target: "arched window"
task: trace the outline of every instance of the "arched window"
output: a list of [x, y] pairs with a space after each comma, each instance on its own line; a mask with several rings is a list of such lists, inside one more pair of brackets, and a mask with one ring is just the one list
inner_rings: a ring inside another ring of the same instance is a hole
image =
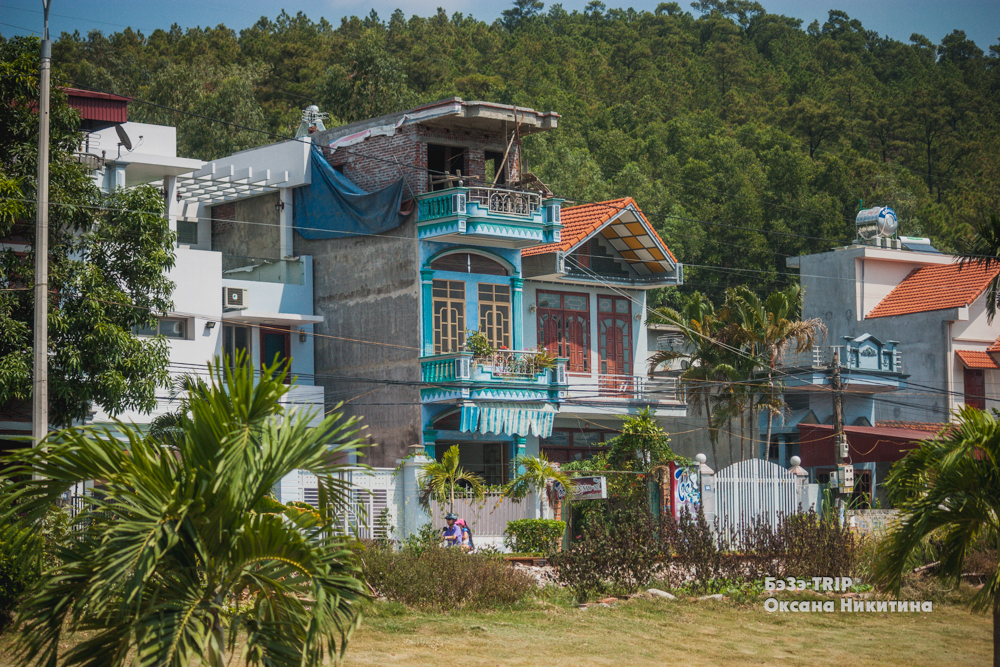
[[490, 258], [481, 255], [470, 253], [452, 253], [436, 259], [431, 262], [430, 269], [438, 271], [447, 271], [465, 273], [505, 276], [509, 275], [508, 269], [498, 262]]

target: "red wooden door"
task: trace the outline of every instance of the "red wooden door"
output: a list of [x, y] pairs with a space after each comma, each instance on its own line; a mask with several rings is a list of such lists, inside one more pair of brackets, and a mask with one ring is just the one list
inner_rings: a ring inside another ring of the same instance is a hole
[[570, 371], [585, 372], [589, 370], [588, 357], [589, 351], [587, 343], [586, 321], [581, 316], [569, 316], [566, 322], [569, 364]]
[[964, 372], [964, 382], [965, 404], [981, 410], [985, 410], [985, 382], [984, 371], [981, 369], [972, 369], [966, 368]]
[[601, 370], [602, 374], [617, 375], [625, 374], [624, 344], [624, 337], [623, 332], [615, 318], [607, 318], [601, 321], [602, 336], [604, 340], [604, 356]]

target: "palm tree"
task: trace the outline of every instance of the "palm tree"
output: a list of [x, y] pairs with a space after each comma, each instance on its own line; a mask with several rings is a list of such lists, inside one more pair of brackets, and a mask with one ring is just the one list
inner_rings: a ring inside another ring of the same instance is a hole
[[703, 409], [707, 420], [714, 465], [718, 470], [718, 429], [712, 414], [712, 403], [713, 389], [724, 374], [719, 370], [727, 351], [716, 339], [721, 323], [715, 316], [713, 303], [696, 291], [689, 298], [681, 311], [665, 308], [657, 309], [652, 319], [680, 327], [684, 342], [682, 350], [661, 350], [652, 355], [648, 362], [649, 371], [653, 372], [664, 363], [677, 359], [687, 359], [690, 365], [680, 374], [679, 386], [695, 414], [699, 414]]
[[[1000, 219], [996, 214], [992, 214], [988, 220], [982, 220], [974, 223], [974, 234], [960, 245], [959, 261], [963, 265], [973, 265], [989, 270], [1000, 267]], [[996, 314], [998, 297], [1000, 299], [1000, 274], [996, 274], [991, 280], [987, 288], [986, 295], [987, 321], [991, 325]]]
[[795, 283], [784, 290], [774, 291], [763, 301], [747, 287], [739, 286], [728, 290], [725, 312], [733, 325], [739, 329], [729, 338], [732, 342], [741, 344], [767, 371], [767, 381], [758, 396], [757, 407], [767, 410], [767, 427], [764, 457], [770, 444], [774, 416], [781, 406], [775, 372], [790, 347], [799, 353], [810, 350], [827, 331], [823, 322], [816, 317], [801, 321], [800, 317], [805, 289]]
[[[932, 534], [940, 538], [940, 575], [957, 583], [963, 571], [963, 561], [977, 540], [996, 547], [1000, 554], [1000, 425], [995, 416], [965, 405], [958, 414], [958, 424], [932, 439], [924, 441], [893, 467], [885, 482], [891, 501], [901, 511], [902, 521], [888, 537], [876, 567], [876, 577], [895, 593], [899, 592], [908, 559], [924, 538]], [[980, 612], [992, 611], [994, 628], [994, 667], [1000, 667], [1000, 567], [996, 569], [972, 600], [972, 610]]]
[[531, 490], [538, 492], [540, 516], [544, 519], [544, 502], [543, 491], [549, 488], [549, 482], [559, 482], [564, 488], [568, 499], [572, 494], [572, 487], [571, 476], [561, 470], [550, 462], [544, 453], [540, 452], [538, 456], [518, 456], [515, 462], [518, 472], [516, 476], [505, 485], [503, 494], [516, 502], [526, 497]]
[[440, 462], [434, 461], [427, 463], [422, 467], [418, 476], [418, 482], [422, 488], [420, 499], [421, 506], [427, 507], [432, 497], [440, 502], [447, 498], [449, 503], [449, 512], [454, 512], [454, 504], [455, 486], [463, 482], [476, 501], [481, 502], [485, 499], [485, 489], [482, 479], [474, 473], [467, 471], [459, 466], [459, 445], [454, 445], [445, 452]]
[[[255, 381], [250, 372], [231, 373], [217, 361], [209, 366], [209, 381], [190, 385], [187, 409], [169, 443], [144, 433], [133, 425], [117, 422], [116, 433], [97, 427], [74, 427], [53, 434], [40, 446], [10, 455], [0, 479], [0, 523], [38, 531], [44, 516], [74, 486], [93, 481], [99, 492], [88, 498], [88, 508], [72, 519], [72, 539], [58, 548], [60, 564], [45, 572], [21, 607], [17, 649], [20, 664], [151, 664], [179, 667], [199, 662], [216, 667], [228, 663], [242, 634], [246, 663], [261, 664], [319, 663], [342, 651], [359, 621], [359, 605], [366, 596], [351, 538], [336, 532], [335, 513], [349, 498], [350, 485], [336, 477], [345, 467], [331, 462], [359, 447], [357, 421], [332, 414], [315, 427], [308, 425], [314, 414], [286, 412], [280, 401], [291, 389], [283, 381], [288, 369], [275, 365]], [[317, 475], [320, 501], [316, 513], [284, 509], [268, 496], [283, 477], [301, 469]], [[67, 649], [64, 632], [88, 631], [89, 638]]]

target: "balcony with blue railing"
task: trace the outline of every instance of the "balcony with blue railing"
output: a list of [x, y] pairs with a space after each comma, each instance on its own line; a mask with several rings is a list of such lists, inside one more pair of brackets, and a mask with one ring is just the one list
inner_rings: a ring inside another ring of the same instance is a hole
[[534, 401], [558, 401], [564, 396], [567, 383], [566, 365], [569, 360], [561, 358], [555, 359], [554, 364], [536, 351], [498, 350], [483, 356], [478, 356], [469, 351], [429, 355], [420, 358], [422, 383], [433, 385], [420, 390], [423, 402], [451, 401], [458, 399], [481, 400]]
[[418, 214], [417, 225], [420, 239], [476, 245], [521, 248], [560, 241], [562, 199], [544, 198], [538, 192], [491, 187], [452, 187], [417, 196]]

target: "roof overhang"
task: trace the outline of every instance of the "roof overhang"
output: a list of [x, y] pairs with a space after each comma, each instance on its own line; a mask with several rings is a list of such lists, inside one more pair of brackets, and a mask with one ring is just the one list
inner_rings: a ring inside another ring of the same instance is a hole
[[359, 143], [372, 136], [390, 136], [403, 126], [418, 123], [424, 125], [454, 129], [464, 129], [490, 133], [505, 134], [517, 127], [521, 136], [556, 128], [560, 115], [555, 112], [539, 112], [529, 108], [481, 101], [467, 101], [456, 97], [437, 101], [408, 110], [356, 122], [312, 135], [315, 143], [335, 149]]
[[162, 186], [163, 177], [174, 176], [180, 176], [201, 170], [205, 162], [193, 159], [149, 154], [131, 153], [122, 156], [117, 159], [106, 161], [109, 167], [119, 166], [125, 168], [125, 186], [129, 187], [149, 183]]
[[279, 171], [249, 167], [238, 169], [234, 165], [220, 166], [216, 163], [203, 164], [199, 162], [199, 169], [185, 176], [177, 176], [176, 191], [178, 200], [195, 201], [208, 205], [215, 205], [235, 200], [276, 192], [289, 181], [288, 171]]
[[956, 355], [966, 369], [998, 370], [1000, 367], [993, 355], [988, 351], [959, 350], [955, 350]]
[[262, 325], [289, 326], [302, 326], [324, 322], [323, 316], [268, 312], [244, 310], [223, 311], [222, 317], [223, 321], [229, 322]]
[[[591, 285], [609, 282], [619, 286], [637, 289], [649, 289], [683, 284], [683, 265], [677, 262], [633, 201], [626, 206], [564, 251], [553, 248], [552, 252], [521, 257], [525, 278], [549, 280], [572, 284]], [[580, 248], [585, 242], [599, 236], [613, 248], [637, 275], [629, 278], [592, 274], [587, 271], [571, 271], [574, 267], [566, 265], [567, 256]]]

